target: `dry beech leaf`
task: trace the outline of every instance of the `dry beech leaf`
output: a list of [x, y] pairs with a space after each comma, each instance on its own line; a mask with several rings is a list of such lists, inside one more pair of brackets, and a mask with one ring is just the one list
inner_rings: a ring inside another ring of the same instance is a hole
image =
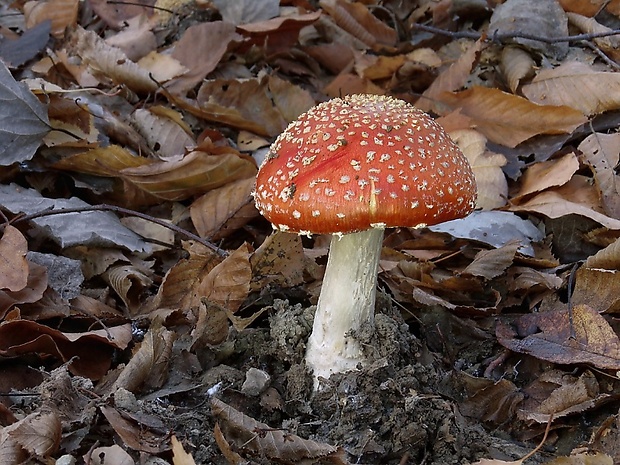
[[515, 256], [520, 245], [520, 241], [516, 240], [496, 249], [484, 250], [477, 253], [473, 261], [460, 273], [466, 275], [479, 276], [488, 279], [494, 278], [504, 273], [509, 266], [513, 263]]
[[502, 49], [500, 67], [512, 92], [516, 92], [522, 80], [533, 76], [535, 71], [536, 63], [529, 52], [520, 47], [508, 46]]
[[79, 27], [74, 31], [75, 51], [90, 68], [93, 73], [111, 80], [116, 84], [125, 85], [135, 92], [149, 93], [157, 90], [158, 85], [149, 75], [148, 71], [129, 59], [122, 50], [109, 45], [94, 32]]
[[585, 266], [591, 268], [598, 268], [606, 270], [620, 270], [620, 238], [611, 243], [611, 244], [597, 252], [596, 254], [589, 256], [585, 263]]
[[166, 329], [160, 325], [153, 325], [147, 332], [137, 351], [132, 356], [120, 373], [110, 392], [114, 392], [120, 388], [136, 393], [143, 389], [149, 390], [160, 388], [167, 380], [173, 344], [176, 337], [175, 333]]
[[240, 454], [232, 450], [231, 446], [224, 436], [219, 426], [219, 423], [216, 422], [214, 429], [214, 438], [220, 450], [230, 465], [242, 465], [247, 463]]
[[465, 129], [450, 132], [449, 135], [455, 141], [469, 161], [474, 173], [478, 190], [477, 204], [476, 205], [478, 209], [487, 210], [492, 210], [504, 206], [508, 195], [508, 188], [507, 181], [501, 167], [506, 164], [506, 159], [503, 155], [490, 152], [486, 150], [487, 139], [479, 131]]
[[145, 139], [153, 151], [160, 157], [165, 158], [175, 155], [182, 155], [188, 150], [193, 148], [197, 145], [194, 139], [186, 129], [171, 118], [156, 114], [152, 111], [144, 109], [138, 109], [132, 115], [132, 122], [134, 126]]
[[41, 299], [48, 286], [48, 276], [46, 267], [29, 262], [28, 264], [27, 283], [23, 288], [17, 291], [0, 290], [0, 320], [4, 316], [5, 312], [15, 305], [26, 303], [31, 303], [36, 302]]
[[194, 201], [190, 208], [190, 213], [194, 227], [200, 236], [215, 240], [222, 238], [242, 227], [249, 221], [258, 216], [258, 212], [253, 203], [252, 194], [256, 178], [252, 177], [233, 182], [211, 191]]
[[484, 421], [485, 423], [496, 426], [504, 424], [512, 419], [514, 415], [514, 411], [523, 400], [524, 395], [514, 383], [506, 379], [494, 380], [480, 377], [475, 377], [464, 372], [459, 372], [454, 376], [457, 376], [459, 384], [462, 385], [465, 392], [466, 398], [460, 406], [461, 412], [468, 417]]
[[585, 115], [592, 115], [620, 108], [620, 74], [613, 72], [605, 72], [595, 71], [591, 66], [575, 61], [569, 61], [556, 68], [541, 70], [531, 83], [522, 87], [522, 92], [530, 101], [543, 105], [553, 105], [569, 107], [579, 111]]
[[190, 308], [198, 306], [200, 302], [200, 296], [196, 295], [195, 289], [203, 279], [222, 259], [211, 250], [200, 244], [191, 242], [185, 242], [184, 247], [189, 254], [189, 258], [180, 260], [167, 272], [159, 289], [153, 305], [154, 308], [167, 308], [171, 309]]
[[218, 305], [219, 307], [227, 310], [232, 313], [236, 312], [249, 294], [252, 271], [249, 260], [251, 249], [248, 244], [243, 244], [220, 263], [213, 268], [195, 290], [196, 294], [210, 303]]
[[153, 51], [157, 48], [157, 41], [155, 35], [152, 31], [155, 23], [148, 20], [145, 14], [140, 14], [124, 21], [123, 28], [120, 32], [105, 39], [108, 44], [122, 50], [130, 60], [136, 62]]
[[527, 354], [539, 359], [561, 364], [589, 364], [601, 369], [620, 370], [620, 340], [611, 327], [602, 316], [587, 305], [580, 305], [572, 307], [572, 325], [568, 309], [523, 315], [511, 324], [499, 320], [497, 325], [496, 332], [499, 344], [515, 352]]
[[153, 78], [158, 82], [166, 82], [174, 78], [181, 76], [188, 71], [188, 69], [171, 56], [153, 51], [148, 54], [137, 62], [139, 66], [153, 76]]
[[284, 16], [278, 16], [260, 21], [237, 26], [237, 31], [250, 39], [244, 43], [244, 47], [251, 45], [257, 45], [265, 48], [268, 55], [283, 51], [288, 51], [298, 40], [299, 32], [302, 28], [315, 22], [321, 15], [321, 11], [311, 12], [313, 13], [301, 14], [295, 14]]
[[66, 28], [75, 26], [77, 22], [79, 0], [37, 0], [25, 3], [24, 8], [24, 14], [26, 21], [26, 26], [29, 30], [41, 22], [51, 20], [51, 33], [56, 39], [60, 39], [64, 37]]
[[[189, 71], [171, 81], [165, 86], [172, 94], [183, 95], [199, 83], [216, 68], [232, 43], [241, 41], [242, 37], [236, 33], [234, 25], [223, 21], [213, 21], [190, 26], [183, 34], [180, 40], [176, 42], [171, 56]], [[210, 52], [205, 54], [205, 49]]]
[[235, 153], [234, 149], [229, 149], [230, 153], [212, 154], [201, 151], [195, 151], [183, 156], [171, 157], [167, 160], [132, 168], [123, 169], [117, 174], [122, 178], [148, 193], [157, 197], [168, 200], [183, 200], [193, 196], [203, 194], [208, 191], [217, 188], [234, 181], [254, 176], [257, 169], [253, 160]]
[[586, 371], [578, 377], [573, 376], [559, 370], [551, 370], [543, 373], [528, 386], [524, 390], [526, 394], [526, 399], [517, 413], [518, 417], [523, 420], [541, 423], [548, 423], [551, 413], [555, 419], [574, 414], [581, 414], [611, 400], [612, 395], [600, 393], [600, 387], [596, 378], [590, 371]]
[[610, 134], [594, 133], [587, 137], [578, 147], [583, 156], [583, 160], [592, 168], [597, 187], [599, 188], [604, 211], [608, 215], [615, 218], [620, 219], [620, 177], [616, 174], [615, 167], [618, 165], [620, 156], [620, 134], [616, 133]]
[[145, 158], [134, 155], [126, 149], [116, 145], [112, 145], [107, 147], [94, 149], [84, 152], [69, 156], [60, 160], [53, 165], [54, 169], [59, 169], [106, 177], [117, 177], [119, 171], [127, 168], [143, 166], [153, 163], [153, 161]]
[[173, 456], [173, 465], [196, 465], [191, 454], [187, 453], [184, 448], [181, 442], [177, 439], [175, 435], [172, 435], [171, 440], [171, 445]]
[[439, 99], [455, 108], [460, 108], [462, 113], [470, 118], [475, 127], [492, 141], [510, 147], [514, 147], [532, 137], [541, 134], [558, 134], [571, 133], [579, 126], [588, 120], [580, 111], [564, 106], [538, 105], [518, 96], [506, 93], [498, 89], [477, 86], [458, 93], [443, 93]]
[[329, 458], [331, 463], [342, 465], [348, 463], [342, 460], [339, 448], [326, 444], [303, 439], [298, 436], [279, 429], [274, 429], [263, 423], [259, 422], [217, 399], [212, 399], [212, 412], [217, 419], [224, 437], [229, 442], [234, 444], [234, 448], [253, 455], [265, 457], [269, 460], [284, 463], [298, 462], [303, 460], [325, 458]]
[[508, 210], [515, 211], [534, 212], [542, 214], [550, 218], [559, 218], [566, 215], [575, 214], [589, 218], [610, 229], [616, 230], [620, 229], [620, 220], [608, 216], [600, 212], [599, 199], [598, 194], [587, 178], [575, 174], [570, 181], [559, 188], [547, 190], [518, 205], [511, 205]]
[[[274, 76], [261, 75], [256, 79], [241, 80], [235, 79], [218, 79], [204, 82], [199, 91], [197, 98], [198, 108], [192, 105], [183, 107], [200, 117], [213, 121], [226, 124], [261, 135], [273, 137], [281, 133], [289, 123], [316, 103], [308, 92], [288, 82]], [[179, 105], [188, 104], [180, 100]]]
[[302, 242], [298, 235], [276, 231], [266, 239], [251, 257], [252, 272], [252, 291], [259, 291], [269, 285], [274, 284], [288, 288], [302, 283], [305, 266], [305, 260]]
[[71, 361], [69, 368], [72, 373], [93, 379], [99, 379], [107, 372], [111, 364], [111, 359], [116, 349], [125, 349], [132, 339], [130, 323], [123, 325], [85, 332], [75, 333], [63, 332], [33, 321], [21, 320], [12, 320], [0, 323], [0, 355], [10, 357], [33, 353], [40, 353], [53, 356], [64, 363]]
[[101, 465], [135, 465], [134, 461], [128, 453], [121, 447], [117, 444], [107, 447], [98, 447], [91, 450], [83, 456], [85, 463]]
[[582, 452], [567, 456], [558, 457], [545, 463], [545, 465], [614, 465], [614, 459], [610, 456], [601, 452], [591, 453], [586, 453]]
[[[572, 305], [586, 304], [590, 305], [593, 309], [599, 313], [616, 313], [620, 312], [620, 271], [613, 269], [598, 268], [590, 267], [586, 263], [586, 266], [581, 267], [576, 274], [576, 279], [571, 300]], [[617, 253], [614, 261], [618, 263]]]
[[128, 263], [112, 265], [102, 276], [103, 278], [111, 287], [121, 299], [127, 308], [131, 316], [135, 317], [141, 314], [139, 310], [144, 310], [143, 303], [146, 292], [153, 283], [152, 279], [144, 271], [138, 267]]
[[[122, 444], [134, 450], [151, 454], [160, 454], [170, 449], [169, 443], [164, 435], [159, 430], [163, 425], [156, 425], [160, 428], [152, 429], [146, 425], [121, 414], [118, 410], [110, 406], [104, 405], [99, 408], [116, 434], [120, 437]], [[141, 415], [146, 418], [146, 413]]]
[[590, 0], [586, 1], [580, 0], [558, 0], [559, 3], [566, 12], [570, 12], [575, 13], [586, 16], [593, 16], [599, 13], [606, 5], [610, 3], [609, 0]]
[[4, 233], [0, 239], [0, 289], [6, 289], [13, 292], [23, 290], [28, 283], [29, 267], [26, 257], [28, 250], [28, 245], [26, 240], [19, 230], [9, 224], [4, 230]]
[[560, 158], [537, 163], [530, 166], [526, 169], [520, 180], [520, 188], [517, 194], [511, 198], [511, 202], [517, 202], [524, 197], [536, 193], [541, 192], [549, 188], [560, 186], [570, 181], [579, 168], [579, 162], [575, 154], [571, 152], [565, 155]]
[[28, 458], [39, 459], [46, 457], [52, 460], [50, 456], [57, 450], [60, 444], [62, 429], [61, 422], [57, 414], [50, 410], [44, 410], [32, 413], [15, 423], [0, 429], [0, 460], [5, 464], [32, 463]]
[[440, 114], [444, 114], [448, 112], [442, 111], [441, 97], [444, 92], [449, 92], [456, 91], [462, 88], [470, 77], [473, 68], [477, 62], [480, 54], [485, 45], [485, 41], [481, 39], [474, 43], [449, 67], [440, 73], [430, 86], [425, 90], [420, 99], [416, 102], [416, 106], [425, 111], [433, 111]]
[[[582, 33], [591, 34], [599, 34], [612, 32], [612, 29], [601, 24], [593, 18], [588, 17], [572, 12], [567, 12], [566, 15], [570, 24], [578, 28]], [[593, 38], [593, 42], [603, 49], [606, 50], [611, 50], [620, 48], [620, 41], [618, 37], [614, 35], [609, 35], [611, 36], [603, 37]]]
[[336, 23], [340, 27], [361, 41], [367, 46], [376, 50], [393, 47], [396, 45], [398, 38], [397, 32], [376, 18], [367, 7], [361, 3], [355, 3], [344, 0], [321, 0], [319, 4], [332, 18]]

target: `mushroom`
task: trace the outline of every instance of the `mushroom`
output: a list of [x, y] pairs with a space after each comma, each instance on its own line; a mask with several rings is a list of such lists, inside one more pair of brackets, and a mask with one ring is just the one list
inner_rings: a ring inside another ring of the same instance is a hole
[[303, 234], [332, 234], [329, 256], [306, 355], [306, 363], [312, 369], [317, 390], [320, 378], [327, 378], [332, 374], [353, 370], [367, 362], [363, 348], [355, 336], [363, 328], [374, 328], [375, 293], [384, 229], [388, 227], [408, 227], [419, 228], [466, 216], [475, 208], [476, 182], [468, 160], [440, 126], [430, 116], [401, 100], [385, 96], [369, 95], [352, 95], [321, 103], [300, 116], [275, 140], [258, 172], [254, 196], [257, 208], [278, 230]]

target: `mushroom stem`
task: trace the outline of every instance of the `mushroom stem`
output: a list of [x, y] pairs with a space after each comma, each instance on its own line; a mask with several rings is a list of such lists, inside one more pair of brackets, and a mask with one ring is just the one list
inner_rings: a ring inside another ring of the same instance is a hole
[[365, 231], [332, 237], [328, 260], [306, 355], [306, 363], [313, 371], [316, 391], [319, 384], [319, 377], [328, 378], [331, 374], [353, 370], [360, 364], [365, 364], [365, 357], [360, 343], [355, 337], [364, 326], [374, 327], [374, 312], [378, 267], [384, 231], [379, 228], [372, 228]]

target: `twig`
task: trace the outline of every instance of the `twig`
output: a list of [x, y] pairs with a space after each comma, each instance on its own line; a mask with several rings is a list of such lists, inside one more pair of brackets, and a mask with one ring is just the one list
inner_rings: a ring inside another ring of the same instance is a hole
[[[568, 36], [553, 37], [541, 36], [519, 32], [513, 33], [497, 33], [490, 35], [487, 40], [494, 42], [504, 42], [510, 39], [519, 38], [531, 40], [551, 44], [562, 42], [569, 42], [586, 41], [594, 39], [616, 35], [620, 35], [620, 29], [615, 29], [610, 31], [595, 33], [587, 33]], [[481, 38], [483, 34], [467, 31], [450, 31], [436, 27], [419, 24], [412, 24], [412, 28], [420, 30], [450, 37], [455, 39], [466, 38], [477, 40]]]
[[43, 217], [63, 214], [76, 213], [95, 211], [111, 211], [141, 218], [164, 227], [195, 241], [209, 248], [222, 257], [229, 255], [226, 251], [218, 247], [212, 243], [178, 226], [171, 224], [152, 216], [129, 209], [113, 205], [102, 204], [85, 207], [69, 208], [55, 210], [53, 209], [48, 209], [28, 215], [19, 216], [12, 220], [13, 223], [27, 221]]

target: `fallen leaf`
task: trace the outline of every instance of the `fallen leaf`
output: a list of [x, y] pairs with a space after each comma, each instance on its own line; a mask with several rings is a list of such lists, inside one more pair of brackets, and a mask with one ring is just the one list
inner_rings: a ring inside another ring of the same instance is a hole
[[26, 21], [26, 27], [29, 29], [45, 21], [51, 20], [51, 34], [57, 39], [61, 39], [64, 35], [67, 28], [75, 27], [78, 15], [79, 0], [35, 0], [24, 3], [24, 14]]
[[8, 166], [14, 163], [26, 161], [31, 159], [40, 145], [43, 137], [51, 128], [47, 114], [47, 109], [32, 93], [26, 85], [17, 82], [3, 63], [0, 63], [0, 100], [2, 104], [0, 111], [0, 166]]
[[239, 0], [232, 2], [225, 0], [213, 0], [213, 4], [217, 7], [224, 20], [236, 25], [264, 21], [275, 17], [279, 15], [279, 0]]
[[[242, 37], [236, 33], [234, 25], [223, 21], [201, 23], [191, 26], [184, 32], [180, 40], [176, 42], [171, 56], [189, 71], [171, 81], [165, 86], [172, 94], [183, 95], [193, 88], [215, 69], [233, 42], [241, 42]], [[208, 54], [204, 54], [204, 50], [209, 50]]]
[[161, 431], [155, 431], [147, 426], [133, 419], [123, 416], [118, 410], [113, 407], [104, 405], [100, 407], [101, 412], [112, 427], [115, 433], [119, 435], [124, 445], [134, 450], [151, 454], [160, 454], [170, 449], [170, 446]]
[[566, 106], [579, 111], [585, 115], [592, 115], [620, 108], [620, 77], [617, 73], [596, 71], [591, 67], [577, 61], [570, 61], [552, 69], [542, 69], [530, 84], [523, 86], [522, 92], [530, 101], [544, 105]]
[[52, 460], [51, 456], [58, 448], [60, 444], [62, 429], [60, 420], [54, 412], [47, 409], [31, 413], [17, 422], [0, 429], [0, 459], [5, 463], [16, 463], [29, 462], [28, 458], [33, 459], [38, 459], [46, 457]]
[[600, 191], [603, 208], [606, 214], [614, 218], [620, 219], [620, 179], [615, 170], [620, 160], [620, 134], [616, 133], [612, 134], [608, 134], [594, 133], [584, 139], [578, 147], [586, 164], [590, 166], [593, 172], [596, 185]]
[[529, 195], [540, 192], [552, 187], [560, 186], [570, 181], [579, 168], [579, 162], [573, 151], [559, 158], [533, 164], [526, 169], [521, 178], [520, 187], [519, 191], [511, 198], [511, 202], [518, 203], [523, 198]]
[[195, 465], [195, 462], [192, 456], [184, 450], [182, 443], [177, 439], [175, 435], [172, 435], [171, 439], [171, 443], [173, 456], [173, 465]]
[[26, 240], [19, 230], [9, 224], [5, 229], [0, 241], [0, 289], [6, 289], [10, 291], [19, 291], [25, 288], [28, 282], [29, 266], [26, 257], [28, 250], [28, 246]]
[[483, 277], [486, 279], [491, 279], [503, 274], [513, 262], [517, 251], [520, 246], [520, 241], [514, 240], [499, 248], [488, 250], [484, 250], [477, 253], [473, 260], [462, 272], [462, 274]]
[[[575, 280], [574, 289], [571, 298], [572, 305], [588, 304], [594, 310], [600, 313], [612, 313], [617, 314], [620, 310], [620, 271], [615, 269], [591, 267], [587, 264], [591, 257], [586, 260], [586, 264], [578, 270], [575, 276]], [[592, 264], [597, 261], [609, 263], [612, 261], [603, 260], [602, 256], [597, 260], [592, 260]], [[614, 262], [617, 262], [617, 254], [616, 256]]]
[[196, 146], [196, 142], [193, 137], [184, 126], [179, 124], [174, 120], [172, 115], [157, 114], [155, 109], [148, 110], [144, 109], [138, 109], [132, 115], [132, 122], [140, 134], [142, 134], [154, 153], [163, 159], [177, 155], [182, 155], [187, 151], [192, 149]]
[[497, 324], [496, 333], [500, 344], [515, 352], [528, 354], [539, 359], [561, 364], [574, 364], [578, 363], [589, 364], [601, 369], [620, 370], [620, 340], [613, 330], [602, 316], [586, 305], [579, 305], [572, 308], [572, 322], [568, 309], [523, 315], [512, 324], [499, 320]]
[[508, 46], [502, 49], [501, 56], [501, 62], [500, 67], [512, 92], [516, 94], [521, 81], [534, 75], [536, 63], [530, 53], [520, 47]]
[[470, 118], [475, 127], [492, 141], [510, 147], [514, 147], [532, 137], [541, 134], [557, 134], [570, 133], [583, 123], [587, 122], [587, 118], [580, 112], [567, 106], [556, 106], [535, 104], [521, 97], [504, 92], [498, 89], [475, 86], [467, 90], [456, 93], [443, 93], [439, 99], [455, 108], [460, 108], [462, 113]]
[[212, 414], [217, 418], [224, 437], [233, 443], [237, 449], [245, 451], [258, 456], [264, 456], [273, 461], [285, 462], [298, 461], [305, 459], [333, 458], [332, 462], [341, 465], [346, 465], [339, 456], [339, 449], [330, 445], [300, 438], [296, 435], [283, 430], [271, 428], [267, 425], [259, 422], [217, 399], [212, 399]]
[[117, 444], [107, 447], [98, 447], [91, 450], [86, 454], [84, 456], [85, 463], [97, 463], [97, 465], [135, 465], [134, 461], [128, 453], [121, 447]]
[[254, 205], [252, 195], [256, 178], [252, 177], [229, 183], [211, 191], [194, 201], [190, 207], [190, 213], [194, 226], [200, 237], [208, 238], [212, 240], [220, 239], [237, 230], [259, 215]]

